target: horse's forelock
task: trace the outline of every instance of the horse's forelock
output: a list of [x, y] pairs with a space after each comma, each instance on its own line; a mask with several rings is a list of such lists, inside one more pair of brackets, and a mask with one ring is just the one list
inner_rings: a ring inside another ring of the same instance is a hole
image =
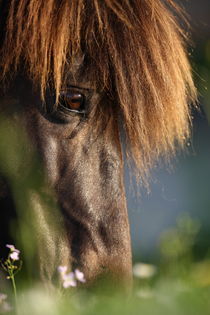
[[114, 97], [116, 104], [113, 104], [122, 114], [130, 154], [143, 177], [156, 159], [161, 153], [167, 154], [174, 151], [176, 143], [184, 144], [189, 135], [190, 113], [188, 103], [195, 99], [196, 94], [192, 79], [190, 67], [185, 49], [184, 37], [167, 5], [173, 5], [173, 0], [167, 0], [165, 4], [159, 0], [79, 0], [75, 1], [65, 0], [61, 1], [53, 0], [11, 0], [6, 29], [6, 36], [1, 49], [1, 64], [3, 76], [8, 73], [12, 65], [16, 70], [20, 62], [24, 62], [32, 79], [40, 86], [43, 98], [46, 87], [52, 81], [58, 96], [61, 87], [65, 82], [68, 75], [66, 69], [70, 67], [75, 57], [81, 54], [85, 54], [88, 78], [96, 88], [107, 91]]

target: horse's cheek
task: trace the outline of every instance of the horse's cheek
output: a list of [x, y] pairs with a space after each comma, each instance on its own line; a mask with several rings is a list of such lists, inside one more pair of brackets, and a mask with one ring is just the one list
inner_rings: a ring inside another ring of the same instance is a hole
[[123, 165], [118, 133], [114, 127], [110, 126], [105, 134], [100, 134], [96, 137], [91, 135], [89, 126], [84, 127], [74, 138], [66, 137], [65, 127], [63, 127], [63, 137], [61, 126], [54, 126], [44, 121], [41, 116], [38, 120], [40, 127], [35, 132], [39, 133], [37, 146], [42, 157], [43, 163], [50, 185], [55, 192], [55, 197], [64, 221], [67, 245], [70, 250], [70, 258], [73, 269], [77, 267], [84, 271], [87, 280], [91, 281], [101, 274], [111, 274], [121, 280], [130, 278], [131, 274], [131, 254], [129, 229], [123, 182]]

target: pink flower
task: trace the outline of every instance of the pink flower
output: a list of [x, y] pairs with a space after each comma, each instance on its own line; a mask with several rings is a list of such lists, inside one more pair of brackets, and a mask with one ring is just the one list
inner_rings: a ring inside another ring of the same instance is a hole
[[10, 245], [8, 244], [5, 246], [11, 250], [11, 252], [17, 252], [19, 255], [20, 251], [17, 249], [16, 249], [14, 245]]
[[13, 260], [19, 260], [19, 252], [15, 251], [13, 251], [13, 252], [9, 254], [9, 257]]
[[86, 281], [84, 277], [84, 273], [77, 269], [75, 269], [75, 276], [77, 280], [83, 283], [87, 282]]
[[14, 245], [7, 244], [6, 247], [10, 249], [10, 252], [9, 257], [13, 260], [19, 260], [19, 256], [20, 252], [18, 249], [16, 249]]
[[7, 244], [6, 247], [10, 249], [12, 251], [16, 250], [15, 249], [14, 245]]

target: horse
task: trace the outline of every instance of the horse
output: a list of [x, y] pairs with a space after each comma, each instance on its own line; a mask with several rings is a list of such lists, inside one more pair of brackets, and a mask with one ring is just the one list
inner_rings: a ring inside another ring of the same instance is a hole
[[[43, 211], [36, 222], [42, 236], [41, 249], [39, 254], [41, 274], [51, 282], [59, 264], [79, 268], [84, 274], [88, 284], [105, 275], [110, 275], [115, 281], [128, 285], [132, 280], [132, 261], [129, 226], [123, 178], [123, 159], [121, 133], [125, 135], [126, 155], [138, 182], [147, 183], [150, 169], [161, 156], [167, 158], [175, 153], [178, 146], [184, 148], [189, 137], [192, 117], [192, 104], [195, 104], [196, 93], [187, 51], [188, 36], [179, 23], [180, 18], [185, 18], [182, 10], [173, 0], [47, 0], [1, 0], [1, 38], [0, 42], [1, 94], [0, 108], [2, 114], [7, 107], [2, 100], [10, 97], [18, 101], [12, 103], [9, 115], [11, 123], [17, 112], [16, 108], [19, 103], [18, 116], [30, 141], [29, 146], [36, 150], [41, 158], [43, 170], [47, 177], [47, 186], [52, 187], [54, 200], [60, 209], [56, 216], [44, 220], [46, 206], [41, 207]], [[38, 196], [33, 196], [34, 210], [41, 203]], [[56, 228], [53, 224], [62, 219], [63, 229]], [[7, 240], [5, 233], [1, 232], [1, 244]], [[10, 223], [11, 215], [8, 210], [7, 219]], [[6, 214], [1, 214], [4, 225]], [[9, 208], [16, 206], [10, 201]], [[45, 252], [48, 258], [43, 258]]]

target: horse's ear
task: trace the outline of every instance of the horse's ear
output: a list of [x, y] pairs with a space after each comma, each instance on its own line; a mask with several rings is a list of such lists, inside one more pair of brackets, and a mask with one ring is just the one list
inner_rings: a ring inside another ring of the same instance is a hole
[[75, 55], [82, 54], [86, 56], [89, 78], [93, 85], [107, 90], [113, 95], [118, 107], [122, 114], [127, 137], [128, 151], [142, 177], [146, 176], [148, 170], [159, 156], [174, 152], [177, 142], [183, 146], [189, 136], [190, 116], [189, 104], [196, 100], [196, 92], [193, 82], [186, 49], [186, 36], [178, 25], [175, 16], [181, 12], [173, 0], [124, 0], [87, 0], [73, 1], [65, 0], [61, 2], [56, 0], [47, 1], [43, 0], [11, 0], [8, 12], [8, 17], [6, 27], [6, 36], [1, 47], [1, 72], [5, 75], [13, 65], [16, 69], [20, 62], [24, 61], [34, 81], [40, 85], [43, 98], [45, 89], [49, 81], [53, 82], [58, 96], [61, 85], [65, 79], [66, 69], [70, 68]]

